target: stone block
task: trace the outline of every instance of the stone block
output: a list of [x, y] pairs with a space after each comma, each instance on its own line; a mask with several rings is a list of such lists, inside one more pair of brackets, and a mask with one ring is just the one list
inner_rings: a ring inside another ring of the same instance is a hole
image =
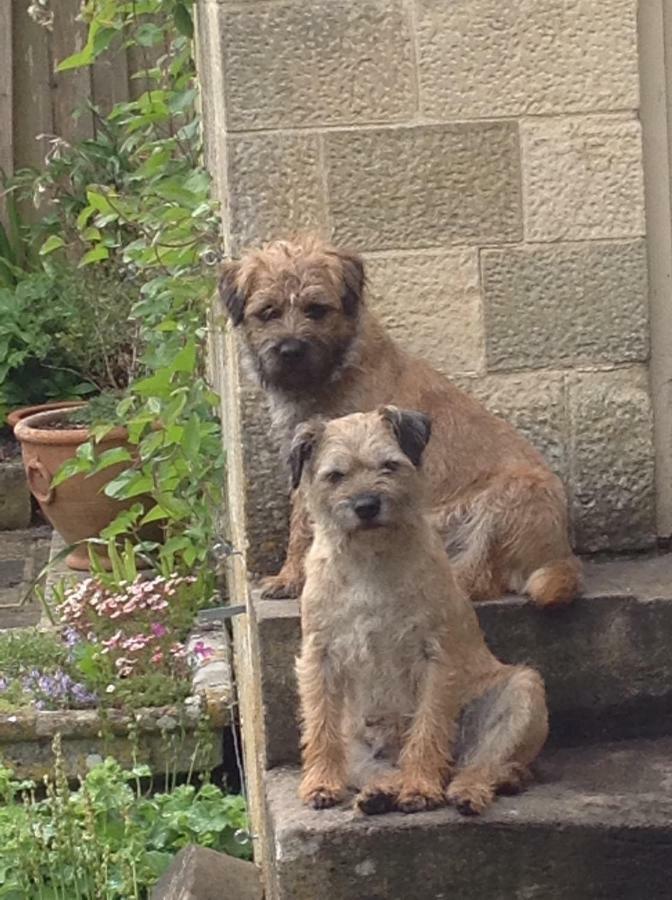
[[318, 137], [300, 134], [285, 135], [255, 135], [231, 138], [228, 143], [229, 209], [234, 252], [246, 246], [281, 237], [296, 231], [323, 229], [326, 215], [323, 182], [320, 167]]
[[296, 771], [281, 769], [267, 774], [268, 868], [267, 900], [316, 900], [321, 897], [342, 900], [446, 900], [449, 896], [465, 900], [542, 898], [546, 900], [592, 900], [599, 897], [614, 900], [640, 900], [643, 896], [662, 899], [669, 895], [672, 802], [668, 787], [672, 772], [672, 739], [629, 741], [544, 752], [537, 766], [541, 779], [520, 796], [500, 798], [482, 817], [465, 821], [452, 807], [413, 815], [394, 814], [366, 817], [345, 806], [315, 812], [302, 806], [297, 796], [299, 777]]
[[29, 526], [31, 517], [31, 508], [30, 495], [22, 462], [19, 458], [0, 461], [0, 531], [9, 530], [25, 529]]
[[409, 118], [415, 110], [415, 98], [410, 30], [401, 0], [317, 0], [311, 3], [291, 2], [225, 10], [221, 28], [224, 63], [226, 120], [229, 131], [243, 130], [400, 121]]
[[556, 372], [522, 373], [487, 376], [483, 378], [470, 378], [456, 379], [456, 383], [483, 403], [489, 411], [509, 422], [528, 438], [535, 447], [541, 452], [552, 469], [565, 481], [568, 476], [567, 451], [567, 420], [564, 397], [563, 375]]
[[260, 389], [244, 384], [241, 389], [241, 414], [243, 449], [245, 468], [243, 485], [247, 534], [247, 566], [251, 577], [273, 574], [279, 570], [284, 560], [289, 525], [289, 474], [282, 461], [279, 448], [271, 432], [270, 417]]
[[516, 125], [508, 122], [480, 122], [439, 126], [421, 126], [379, 130], [332, 132], [324, 135], [331, 221], [336, 241], [367, 250], [426, 248], [441, 245], [516, 241], [522, 237], [518, 133]]
[[167, 870], [151, 891], [149, 900], [234, 900], [263, 900], [263, 891], [259, 871], [254, 864], [211, 849], [194, 845], [188, 845], [178, 852]]
[[599, 3], [552, 0], [541, 2], [486, 0], [416, 0], [416, 9], [421, 112], [436, 119], [633, 109], [638, 107], [638, 56], [635, 0], [605, 0]]
[[485, 250], [481, 254], [485, 311], [487, 367], [490, 371], [532, 367], [572, 366], [588, 363], [611, 363], [646, 360], [649, 353], [647, 273], [645, 244], [640, 240], [626, 242], [584, 243]]
[[484, 369], [484, 339], [479, 278], [478, 252], [474, 249], [462, 249], [429, 255], [406, 254], [371, 258], [366, 261], [368, 285], [367, 301], [384, 322], [390, 333], [407, 351], [423, 358], [445, 374], [479, 372]]
[[299, 714], [294, 662], [300, 652], [301, 632], [297, 601], [267, 601], [257, 600], [255, 604], [259, 652], [259, 671], [261, 706], [260, 713], [263, 721], [265, 767], [270, 768], [298, 760], [298, 728]]
[[[646, 560], [586, 563], [584, 595], [568, 607], [550, 613], [536, 608], [521, 597], [508, 597], [475, 605], [488, 644], [497, 657], [508, 663], [533, 665], [545, 679], [551, 718], [551, 741], [568, 745], [582, 739], [611, 739], [672, 734], [672, 663], [667, 636], [672, 628], [672, 554]], [[258, 657], [262, 667], [259, 716], [264, 724], [264, 748], [259, 751], [268, 768], [299, 763], [299, 717], [294, 661], [300, 651], [301, 627], [297, 601], [256, 601]]]
[[614, 371], [574, 373], [569, 376], [570, 448], [573, 477], [573, 514], [577, 546], [584, 551], [637, 549], [652, 545], [655, 532], [655, 498], [652, 414], [646, 368], [633, 367]]
[[526, 121], [521, 124], [521, 150], [523, 169], [525, 236], [528, 241], [585, 240], [642, 236], [645, 232], [641, 131], [639, 122], [632, 118], [584, 117]]

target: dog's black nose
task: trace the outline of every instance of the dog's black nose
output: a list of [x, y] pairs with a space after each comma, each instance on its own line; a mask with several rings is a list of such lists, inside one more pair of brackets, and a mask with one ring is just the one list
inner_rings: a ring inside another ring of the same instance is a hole
[[362, 494], [355, 498], [353, 502], [353, 508], [358, 517], [364, 521], [369, 521], [373, 519], [379, 514], [381, 507], [381, 501], [379, 496], [375, 494]]
[[305, 354], [307, 347], [306, 342], [293, 338], [289, 338], [280, 342], [277, 349], [282, 359], [286, 361], [296, 361], [301, 359]]

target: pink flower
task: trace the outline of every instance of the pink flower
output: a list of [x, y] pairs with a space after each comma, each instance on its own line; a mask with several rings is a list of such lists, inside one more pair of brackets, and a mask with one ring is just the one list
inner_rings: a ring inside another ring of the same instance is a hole
[[211, 656], [214, 652], [212, 648], [208, 646], [202, 641], [197, 641], [194, 645], [192, 649], [193, 654], [198, 657], [202, 659], [206, 659]]
[[164, 625], [160, 623], [152, 623], [150, 627], [152, 632], [155, 637], [159, 639], [163, 637], [168, 633], [168, 629]]
[[151, 660], [152, 663], [157, 664], [161, 663], [164, 659], [164, 655], [162, 651], [158, 650], [152, 655]]

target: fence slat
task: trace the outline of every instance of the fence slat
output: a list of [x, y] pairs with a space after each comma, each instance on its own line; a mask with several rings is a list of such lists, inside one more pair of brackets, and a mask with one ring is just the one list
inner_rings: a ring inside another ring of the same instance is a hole
[[26, 0], [14, 0], [12, 8], [13, 72], [14, 95], [13, 99], [14, 157], [14, 170], [28, 166], [41, 167], [48, 144], [44, 138], [38, 140], [37, 135], [53, 133], [53, 122], [50, 86], [50, 69], [48, 45], [48, 31], [28, 17]]
[[129, 80], [128, 63], [125, 49], [115, 43], [105, 54], [94, 63], [92, 70], [93, 101], [103, 114], [107, 114], [115, 104], [126, 101], [129, 96]]
[[[73, 53], [81, 50], [86, 42], [87, 30], [85, 23], [76, 20], [82, 4], [79, 0], [59, 0], [53, 6], [54, 14], [53, 29], [51, 35], [51, 49], [53, 72], [53, 86], [54, 129], [58, 135], [71, 142], [93, 136], [93, 116], [87, 104], [91, 96], [91, 69], [88, 67], [61, 72], [56, 72], [56, 64]], [[78, 116], [72, 115], [77, 110]]]
[[[12, 174], [14, 162], [13, 147], [13, 111], [12, 106], [13, 88], [12, 65], [12, 13], [11, 0], [0, 0], [0, 169], [8, 176]], [[0, 194], [0, 220], [6, 224], [4, 200]]]

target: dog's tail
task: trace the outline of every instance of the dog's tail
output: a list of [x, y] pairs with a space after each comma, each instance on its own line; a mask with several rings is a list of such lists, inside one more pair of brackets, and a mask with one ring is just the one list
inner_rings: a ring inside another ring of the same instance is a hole
[[532, 572], [528, 578], [523, 590], [532, 600], [537, 605], [543, 607], [554, 605], [562, 605], [570, 603], [580, 591], [582, 586], [582, 570], [580, 561], [572, 556], [550, 562]]

